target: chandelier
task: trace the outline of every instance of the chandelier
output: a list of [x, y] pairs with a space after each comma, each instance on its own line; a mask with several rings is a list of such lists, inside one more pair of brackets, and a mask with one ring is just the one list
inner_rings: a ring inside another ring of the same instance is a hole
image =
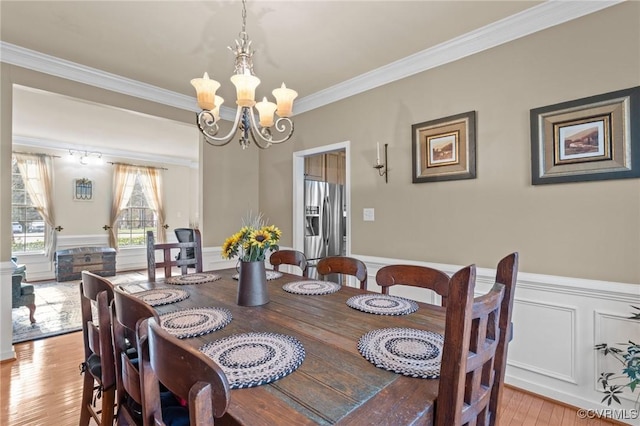
[[[220, 83], [210, 78], [205, 71], [203, 78], [192, 79], [191, 83], [196, 89], [198, 106], [202, 109], [197, 115], [197, 124], [206, 142], [214, 146], [223, 146], [229, 143], [238, 132], [240, 136], [239, 142], [243, 149], [247, 148], [252, 140], [261, 149], [287, 141], [292, 135], [294, 130], [293, 123], [290, 119], [292, 113], [293, 101], [297, 96], [297, 92], [286, 87], [284, 83], [272, 92], [277, 103], [267, 101], [265, 96], [261, 102], [255, 102], [255, 90], [261, 80], [254, 75], [252, 57], [255, 52], [252, 47], [245, 29], [246, 25], [246, 1], [242, 0], [242, 29], [239, 35], [240, 40], [235, 40], [235, 48], [228, 47], [235, 55], [235, 73], [230, 79], [236, 88], [237, 98], [236, 102], [237, 106], [235, 119], [232, 127], [227, 135], [218, 137], [220, 114], [220, 107], [225, 100], [221, 97], [216, 95], [216, 90], [220, 87]], [[260, 116], [257, 124], [254, 112], [254, 106]], [[274, 114], [279, 117], [274, 121]]]

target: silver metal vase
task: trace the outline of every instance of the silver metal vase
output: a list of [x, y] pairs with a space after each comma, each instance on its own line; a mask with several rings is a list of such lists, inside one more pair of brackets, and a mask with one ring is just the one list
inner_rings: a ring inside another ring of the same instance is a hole
[[237, 304], [241, 306], [256, 306], [263, 305], [269, 302], [269, 298], [267, 286], [266, 274], [264, 261], [256, 261], [248, 262], [240, 261], [238, 266], [239, 272], [237, 300]]

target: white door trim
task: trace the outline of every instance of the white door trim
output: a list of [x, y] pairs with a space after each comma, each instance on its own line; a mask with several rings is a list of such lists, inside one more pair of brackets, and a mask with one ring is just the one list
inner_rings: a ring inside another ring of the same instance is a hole
[[351, 252], [351, 220], [350, 159], [350, 141], [345, 141], [300, 151], [293, 152], [293, 212], [292, 216], [293, 220], [292, 226], [293, 232], [293, 249], [301, 251], [304, 251], [304, 213], [303, 209], [304, 191], [304, 158], [308, 156], [340, 150], [345, 150], [345, 178], [346, 212], [347, 214], [346, 227], [347, 236], [346, 241], [346, 253], [348, 257]]

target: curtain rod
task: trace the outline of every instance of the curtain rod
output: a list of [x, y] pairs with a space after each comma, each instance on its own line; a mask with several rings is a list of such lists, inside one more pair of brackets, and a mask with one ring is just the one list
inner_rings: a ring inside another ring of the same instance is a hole
[[163, 167], [158, 167], [142, 165], [132, 164], [128, 163], [116, 162], [107, 162], [108, 164], [117, 165], [123, 165], [137, 167], [154, 169], [167, 170], [169, 170], [167, 168]]
[[62, 158], [61, 156], [50, 154], [40, 153], [30, 152], [26, 152], [12, 151], [12, 153], [16, 154], [35, 155], [41, 155], [50, 157], [55, 158]]

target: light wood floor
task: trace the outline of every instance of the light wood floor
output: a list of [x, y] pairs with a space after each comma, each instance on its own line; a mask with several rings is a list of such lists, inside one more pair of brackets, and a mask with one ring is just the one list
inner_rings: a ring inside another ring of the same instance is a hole
[[[70, 334], [15, 345], [17, 359], [13, 361], [6, 361], [0, 364], [0, 425], [13, 426], [77, 425], [81, 395], [82, 379], [79, 370], [79, 363], [83, 356], [82, 334], [78, 331]], [[577, 417], [575, 408], [562, 405], [513, 388], [506, 388], [502, 405], [502, 419], [499, 426], [524, 425], [608, 425], [617, 424], [601, 420], [582, 420]]]

